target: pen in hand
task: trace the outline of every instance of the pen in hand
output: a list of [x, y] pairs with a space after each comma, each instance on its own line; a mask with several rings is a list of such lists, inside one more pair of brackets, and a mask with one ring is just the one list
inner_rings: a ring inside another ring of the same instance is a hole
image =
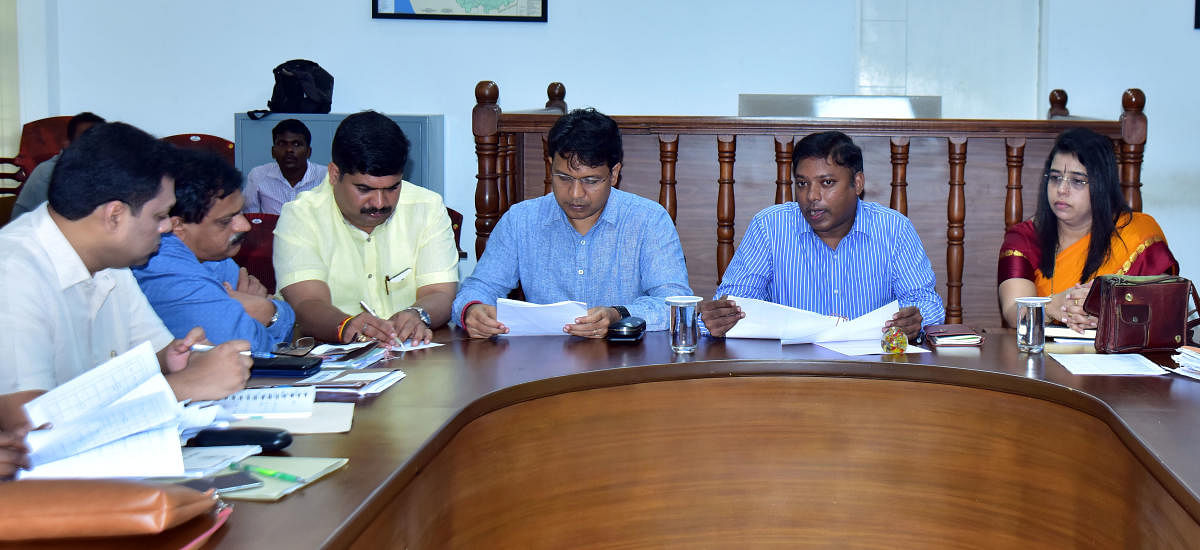
[[296, 483], [308, 483], [307, 479], [291, 474], [270, 469], [250, 465], [230, 464], [229, 468], [233, 470], [237, 470], [274, 478]]
[[[273, 358], [275, 354], [268, 353], [254, 352], [247, 350], [238, 352], [242, 355], [245, 356], [261, 358]], [[204, 344], [195, 344], [191, 346], [190, 350], [194, 352], [204, 352], [211, 351], [215, 346]]]

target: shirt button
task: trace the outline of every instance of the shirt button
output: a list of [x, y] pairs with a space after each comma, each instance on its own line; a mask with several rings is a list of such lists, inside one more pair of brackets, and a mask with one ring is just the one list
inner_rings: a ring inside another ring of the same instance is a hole
[[367, 274], [367, 278], [369, 279], [373, 278], [373, 274]]
[[586, 240], [581, 240], [580, 243], [581, 245], [585, 245], [586, 244]]
[[834, 289], [833, 292], [835, 294], [839, 294], [839, 290], [838, 289]]
[[582, 275], [584, 274], [584, 270], [581, 269], [576, 272], [580, 275]]

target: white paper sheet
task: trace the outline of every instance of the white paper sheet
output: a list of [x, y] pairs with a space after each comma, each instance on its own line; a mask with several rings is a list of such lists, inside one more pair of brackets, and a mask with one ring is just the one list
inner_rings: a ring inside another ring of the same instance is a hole
[[160, 428], [142, 432], [72, 456], [44, 464], [19, 474], [20, 479], [53, 478], [159, 477], [182, 477], [185, 471], [179, 442], [177, 425], [170, 424]]
[[842, 342], [860, 340], [871, 340], [878, 346], [884, 323], [892, 318], [899, 309], [898, 302], [894, 301], [852, 320], [847, 320], [760, 300], [730, 296], [746, 315], [726, 334], [726, 338], [745, 338], [778, 339], [785, 345], [821, 342]]
[[1073, 374], [1080, 375], [1161, 375], [1168, 372], [1140, 354], [1074, 354], [1052, 353], [1048, 354]]
[[898, 302], [894, 301], [849, 321], [841, 321], [812, 336], [802, 337], [790, 337], [783, 340], [783, 345], [822, 342], [839, 342], [861, 340], [874, 342], [878, 345], [882, 336], [884, 324], [894, 316], [899, 310]]
[[72, 420], [118, 400], [132, 392], [147, 380], [161, 373], [157, 358], [149, 342], [145, 342], [127, 352], [83, 373], [26, 404], [24, 408], [33, 426], [39, 426], [48, 422], [59, 424]]
[[331, 402], [316, 402], [314, 406], [312, 416], [305, 418], [269, 418], [240, 420], [231, 424], [234, 427], [264, 427], [280, 429], [284, 429], [294, 434], [339, 433], [347, 432], [351, 430], [354, 408], [354, 403]]
[[533, 304], [526, 302], [501, 298], [497, 302], [497, 320], [508, 328], [509, 332], [504, 336], [564, 335], [563, 326], [574, 323], [576, 319], [585, 315], [587, 311], [586, 303], [572, 301], [565, 301], [552, 304]]
[[[859, 340], [827, 342], [817, 342], [814, 344], [844, 355], [851, 356], [876, 355], [882, 355], [887, 354], [883, 351], [881, 342], [878, 340]], [[930, 350], [914, 345], [908, 345], [903, 353], [928, 353]]]

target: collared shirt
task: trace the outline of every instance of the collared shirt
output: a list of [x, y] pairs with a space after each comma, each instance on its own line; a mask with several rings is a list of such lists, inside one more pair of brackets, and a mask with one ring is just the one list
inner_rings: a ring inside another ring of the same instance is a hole
[[463, 282], [452, 309], [453, 321], [461, 326], [461, 308], [475, 299], [492, 306], [520, 283], [527, 301], [534, 303], [552, 303], [565, 300], [583, 301], [588, 307], [624, 305], [632, 315], [645, 319], [648, 331], [667, 329], [669, 314], [663, 297], [691, 294], [682, 250], [677, 232], [667, 212], [658, 203], [613, 188], [598, 222], [584, 235], [580, 235], [572, 226], [552, 194], [518, 203], [501, 217], [473, 274]]
[[248, 339], [254, 352], [271, 352], [276, 344], [290, 339], [295, 318], [293, 309], [282, 300], [273, 300], [277, 313], [276, 321], [269, 327], [251, 317], [239, 301], [229, 295], [222, 283], [227, 283], [236, 288], [239, 276], [239, 266], [231, 259], [201, 262], [186, 244], [173, 234], [165, 234], [158, 251], [145, 265], [133, 268], [132, 272], [150, 304], [172, 334], [180, 339], [196, 326], [201, 326], [211, 343], [218, 344], [235, 339]]
[[294, 187], [283, 175], [277, 162], [273, 162], [254, 167], [247, 176], [244, 190], [245, 202], [243, 211], [249, 213], [259, 212], [278, 215], [285, 203], [295, 200], [299, 193], [316, 188], [323, 180], [327, 173], [327, 167], [306, 160], [307, 168], [303, 177]]
[[128, 269], [105, 269], [91, 275], [80, 257], [52, 219], [44, 204], [0, 230], [0, 281], [0, 345], [0, 393], [34, 389], [51, 389], [143, 342], [150, 341], [154, 350], [161, 350], [173, 339], [146, 300]]
[[40, 204], [45, 203], [48, 199], [48, 190], [52, 174], [60, 156], [61, 152], [37, 165], [24, 183], [13, 207], [10, 221], [24, 214], [32, 211]]
[[942, 301], [935, 289], [935, 278], [930, 261], [911, 222], [900, 213], [876, 203], [859, 200], [851, 231], [832, 250], [809, 226], [796, 202], [791, 202], [767, 207], [753, 218], [715, 293], [716, 297], [727, 295], [765, 300], [813, 312], [853, 319], [897, 299], [900, 307], [917, 306], [922, 316], [922, 326], [943, 323], [945, 314]]
[[402, 182], [397, 204], [390, 218], [368, 234], [346, 221], [336, 203], [332, 185], [326, 181], [317, 188], [286, 204], [274, 232], [273, 262], [276, 272], [278, 288], [282, 289], [300, 281], [319, 280], [329, 285], [333, 306], [344, 312], [356, 314], [361, 311], [359, 301], [364, 300], [380, 317], [387, 318], [416, 302], [416, 288], [432, 284], [458, 281], [458, 255], [446, 209], [439, 194], [406, 181]]

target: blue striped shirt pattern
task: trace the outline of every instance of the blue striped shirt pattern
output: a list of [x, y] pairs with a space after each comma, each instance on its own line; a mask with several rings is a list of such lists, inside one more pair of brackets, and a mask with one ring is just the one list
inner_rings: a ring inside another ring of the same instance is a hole
[[452, 308], [453, 322], [461, 326], [462, 307], [475, 300], [491, 305], [520, 284], [528, 302], [543, 304], [571, 300], [584, 302], [588, 307], [624, 305], [632, 315], [645, 319], [648, 330], [665, 330], [670, 319], [664, 297], [691, 294], [683, 253], [678, 234], [668, 214], [657, 202], [613, 188], [597, 223], [583, 236], [572, 227], [553, 195], [523, 201], [515, 205], [501, 217], [488, 241], [486, 249], [472, 275], [463, 281]]
[[831, 250], [807, 223], [798, 204], [790, 202], [765, 208], [753, 218], [715, 294], [760, 299], [819, 313], [853, 319], [897, 299], [900, 307], [917, 306], [922, 316], [922, 326], [944, 323], [945, 313], [942, 300], [935, 290], [935, 278], [930, 261], [912, 223], [899, 212], [875, 203], [858, 200], [852, 230]]

